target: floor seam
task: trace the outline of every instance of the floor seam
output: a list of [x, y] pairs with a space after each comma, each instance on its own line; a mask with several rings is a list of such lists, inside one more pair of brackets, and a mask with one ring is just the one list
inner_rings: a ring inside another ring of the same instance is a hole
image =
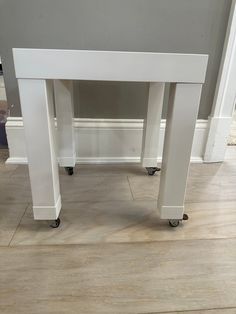
[[223, 238], [203, 239], [193, 239], [177, 240], [173, 240], [153, 241], [149, 241], [129, 242], [101, 242], [81, 243], [66, 243], [68, 244], [62, 243], [64, 244], [60, 243], [47, 244], [49, 243], [41, 244], [18, 244], [14, 245], [2, 246], [3, 247], [9, 247], [13, 248], [20, 247], [40, 247], [49, 246], [47, 247], [54, 246], [59, 246], [63, 247], [72, 246], [94, 246], [99, 245], [97, 246], [103, 245], [101, 246], [118, 245], [133, 245], [148, 244], [152, 244], [177, 242], [181, 242], [200, 241], [218, 241], [235, 240], [236, 238], [236, 237], [232, 237], [228, 238]]
[[132, 189], [131, 184], [129, 178], [129, 176], [126, 176], [127, 178], [128, 183], [129, 187], [132, 197], [133, 201], [135, 200]]
[[22, 220], [27, 210], [30, 205], [31, 204], [27, 203], [26, 207], [22, 215], [16, 228], [7, 246], [8, 247], [12, 246], [11, 245], [11, 243], [17, 231], [18, 230]]
[[182, 310], [166, 311], [162, 312], [164, 311], [158, 312], [142, 312], [138, 314], [163, 314], [180, 313], [189, 313], [203, 311], [212, 311], [217, 310], [232, 309], [236, 309], [236, 307], [224, 307], [220, 308], [210, 308], [204, 309], [204, 308], [188, 310]]

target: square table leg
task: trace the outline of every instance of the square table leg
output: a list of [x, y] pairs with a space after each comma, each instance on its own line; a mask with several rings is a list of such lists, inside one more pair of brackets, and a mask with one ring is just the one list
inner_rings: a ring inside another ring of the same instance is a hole
[[148, 101], [147, 116], [144, 122], [143, 140], [142, 147], [142, 157], [141, 155], [142, 166], [147, 168], [149, 174], [154, 174], [158, 170], [157, 165], [158, 150], [161, 118], [163, 103], [165, 83], [155, 83], [151, 82], [149, 88], [149, 96]]
[[24, 126], [28, 160], [30, 180], [32, 194], [34, 218], [37, 219], [53, 220], [58, 218], [61, 207], [61, 199], [59, 186], [58, 165], [55, 151], [54, 130], [53, 90], [52, 81], [41, 80], [37, 79], [18, 79], [21, 104]]
[[75, 143], [75, 139], [73, 122], [74, 114], [73, 89], [73, 81], [67, 80], [54, 80], [54, 88], [55, 102], [57, 121], [57, 129], [58, 151], [58, 155], [59, 165], [66, 168], [69, 174], [73, 174], [73, 168], [76, 162]]
[[184, 203], [186, 186], [192, 146], [195, 127], [199, 106], [202, 84], [185, 84], [179, 83], [177, 84], [171, 84], [171, 88], [167, 118], [167, 124], [165, 136], [160, 185], [158, 203], [160, 214], [161, 219], [175, 219], [179, 220], [183, 219], [184, 209]]

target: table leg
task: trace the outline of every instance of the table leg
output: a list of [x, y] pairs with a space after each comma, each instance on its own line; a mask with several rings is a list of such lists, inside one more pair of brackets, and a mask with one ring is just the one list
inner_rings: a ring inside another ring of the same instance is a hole
[[55, 80], [54, 83], [55, 105], [56, 109], [57, 123], [58, 150], [58, 155], [59, 165], [66, 168], [69, 174], [73, 174], [73, 168], [75, 165], [76, 160], [75, 147], [75, 140], [73, 122], [74, 114], [73, 91], [73, 81], [65, 80]]
[[158, 147], [160, 130], [161, 116], [163, 104], [164, 93], [165, 83], [150, 83], [149, 92], [148, 106], [147, 111], [147, 116], [144, 122], [143, 140], [142, 147], [142, 154], [141, 158], [142, 162], [142, 166], [147, 168], [149, 174], [151, 175], [155, 173], [155, 171], [159, 170], [157, 167]]
[[197, 116], [198, 112], [201, 93], [201, 84], [181, 84], [172, 84], [169, 102], [167, 118], [167, 123], [164, 146], [161, 177], [158, 203], [158, 207], [160, 211], [160, 217], [163, 219], [182, 219], [184, 212], [184, 202], [188, 170], [190, 161], [192, 144]]
[[31, 189], [32, 193], [34, 218], [37, 219], [53, 220], [58, 218], [61, 207], [61, 199], [59, 186], [58, 167], [57, 159], [54, 147], [54, 121], [53, 98], [53, 86], [51, 81], [31, 79], [18, 79], [21, 104], [24, 126], [28, 160]]

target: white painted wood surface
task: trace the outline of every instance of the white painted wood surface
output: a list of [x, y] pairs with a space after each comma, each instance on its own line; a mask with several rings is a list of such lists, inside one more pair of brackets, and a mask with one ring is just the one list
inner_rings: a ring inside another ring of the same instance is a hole
[[213, 105], [211, 115], [209, 119], [209, 132], [205, 152], [204, 160], [207, 162], [219, 162], [223, 161], [225, 156], [233, 113], [236, 103], [236, 27], [236, 0], [233, 0], [232, 2], [225, 41], [224, 46], [221, 63], [219, 71]]
[[18, 79], [22, 112], [24, 124], [27, 153], [29, 164], [29, 170], [31, 186], [33, 205], [34, 219], [55, 219], [58, 217], [61, 207], [61, 198], [59, 190], [59, 184], [58, 167], [55, 149], [54, 119], [53, 104], [53, 89], [52, 82], [47, 82], [44, 80], [40, 80]]
[[[34, 218], [39, 219], [54, 219], [58, 217], [61, 205], [59, 201], [60, 199], [58, 175], [56, 167], [56, 158], [52, 136], [52, 117], [50, 111], [48, 93], [50, 89], [46, 79], [73, 79], [106, 80], [162, 82], [171, 82], [175, 83], [168, 113], [168, 125], [164, 148], [163, 163], [163, 172], [161, 176], [159, 199], [159, 206], [161, 218], [168, 219], [182, 219], [183, 215], [185, 189], [194, 131], [200, 98], [201, 86], [205, 78], [208, 56], [204, 55], [197, 55], [150, 53], [78, 51], [60, 50], [13, 49], [16, 76], [20, 82], [19, 87], [21, 95], [22, 111], [27, 124], [25, 129], [29, 161], [31, 186], [33, 192], [33, 198]], [[33, 133], [39, 133], [38, 125], [44, 118], [48, 124], [44, 128], [43, 135], [35, 146], [38, 135]], [[47, 175], [50, 188], [46, 191], [40, 191], [40, 186], [44, 185]], [[31, 85], [35, 88], [35, 95], [37, 99], [31, 109], [27, 109], [34, 100]], [[40, 151], [44, 147], [47, 151], [43, 160], [40, 156]], [[39, 202], [45, 199], [39, 215]], [[58, 68], [59, 60], [63, 60], [62, 66]], [[43, 173], [36, 177], [39, 170]], [[48, 193], [48, 197], [44, 198], [44, 193]], [[41, 168], [37, 166], [40, 162]]]
[[147, 111], [147, 116], [144, 122], [143, 138], [142, 151], [142, 163], [143, 167], [157, 167], [157, 161], [159, 142], [160, 131], [161, 117], [162, 112], [164, 95], [165, 85], [164, 83], [150, 83], [149, 90], [149, 95]]
[[167, 82], [180, 82], [203, 83], [205, 78], [208, 55], [192, 54], [156, 53], [140, 52], [99, 51], [77, 50], [29, 49], [13, 48], [13, 53], [15, 65], [16, 78], [23, 78], [46, 79], [69, 79], [92, 80], [125, 81]]
[[161, 218], [166, 219], [182, 219], [184, 211], [184, 202], [189, 165], [192, 147], [195, 125], [197, 117], [201, 94], [202, 84], [172, 84], [168, 108], [167, 123], [164, 146], [160, 185], [158, 204]]
[[58, 151], [58, 155], [59, 165], [63, 167], [74, 167], [76, 160], [75, 146], [74, 123], [73, 125], [74, 117], [74, 113], [73, 90], [73, 82], [69, 80], [54, 80], [54, 86], [55, 104], [57, 120], [57, 133]]

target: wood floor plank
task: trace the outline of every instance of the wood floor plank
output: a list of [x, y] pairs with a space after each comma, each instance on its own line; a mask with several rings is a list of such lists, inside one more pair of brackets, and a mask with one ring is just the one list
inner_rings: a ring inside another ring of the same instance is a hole
[[32, 207], [29, 207], [23, 218], [10, 245], [29, 245], [74, 244], [101, 243], [110, 242], [114, 243], [129, 242], [161, 241], [170, 240], [211, 239], [236, 237], [236, 202], [200, 203], [196, 203], [186, 204], [186, 211], [189, 216], [189, 220], [180, 224], [179, 228], [171, 228], [166, 220], [160, 220], [157, 208], [156, 201], [121, 201], [99, 202], [90, 202], [64, 203], [61, 214], [61, 226], [57, 229], [49, 228], [49, 222], [45, 221], [33, 221]]
[[62, 198], [62, 202], [81, 201], [99, 201], [120, 200], [118, 201], [127, 200], [133, 200], [132, 196], [127, 178], [122, 176], [121, 177], [117, 176], [111, 177], [107, 176], [105, 177], [93, 176], [95, 177], [87, 176], [67, 176], [60, 177], [61, 192]]
[[4, 177], [0, 177], [0, 199], [2, 204], [8, 203], [9, 204], [27, 203], [32, 202], [31, 192], [29, 182], [23, 180], [10, 177], [6, 177], [2, 176]]
[[[210, 176], [200, 176], [194, 175], [189, 177], [187, 186], [186, 195], [185, 199], [186, 203], [200, 202], [209, 202], [231, 201], [236, 200], [235, 186], [236, 186], [236, 175], [228, 176], [224, 175]], [[158, 196], [159, 189], [160, 177], [158, 176], [151, 177], [133, 176], [129, 176], [129, 180], [133, 196], [135, 200], [150, 200], [154, 199], [157, 200]]]
[[25, 211], [28, 205], [27, 203], [25, 204], [0, 204], [0, 246], [8, 246], [16, 230]]
[[[70, 178], [61, 172], [62, 190], [65, 195], [61, 215], [62, 223], [59, 229], [50, 229], [45, 221], [34, 221], [30, 209], [26, 213], [11, 242], [12, 247], [0, 247], [0, 314], [65, 314], [161, 314], [236, 314], [236, 199], [235, 195], [236, 177], [236, 162], [230, 161], [223, 164], [191, 165], [186, 208], [191, 219], [176, 229], [169, 228], [165, 221], [160, 221], [156, 208], [156, 194], [159, 176], [148, 177], [144, 171], [138, 167], [97, 167], [81, 167], [81, 176]], [[7, 245], [14, 232], [24, 209], [20, 203], [31, 201], [27, 170], [26, 167], [6, 168], [0, 160], [0, 199], [9, 205], [0, 206], [0, 244]], [[129, 187], [126, 181], [126, 174], [130, 175], [132, 192], [137, 201], [132, 201]], [[64, 201], [74, 201], [70, 204]]]
[[222, 308], [220, 309], [212, 309], [208, 310], [190, 311], [185, 311], [171, 312], [157, 313], [159, 312], [153, 313], [144, 313], [147, 314], [235, 314], [236, 312], [236, 308], [232, 308], [230, 309], [226, 308]]
[[100, 313], [104, 314], [121, 313], [140, 313], [165, 312], [203, 309], [229, 307], [236, 307], [236, 239], [225, 239], [223, 240], [182, 241], [173, 241], [153, 243], [111, 244], [60, 246], [33, 246], [0, 248], [0, 313], [25, 313]]

